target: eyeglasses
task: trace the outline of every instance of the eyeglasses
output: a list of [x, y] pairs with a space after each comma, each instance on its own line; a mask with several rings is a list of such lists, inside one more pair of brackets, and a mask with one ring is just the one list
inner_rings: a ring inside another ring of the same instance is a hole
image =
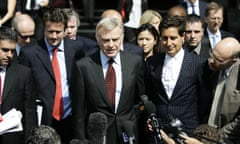
[[17, 34], [21, 37], [21, 39], [25, 40], [29, 38], [32, 39], [34, 38], [34, 34], [32, 35], [24, 35], [24, 36], [19, 32], [16, 30], [15, 30]]

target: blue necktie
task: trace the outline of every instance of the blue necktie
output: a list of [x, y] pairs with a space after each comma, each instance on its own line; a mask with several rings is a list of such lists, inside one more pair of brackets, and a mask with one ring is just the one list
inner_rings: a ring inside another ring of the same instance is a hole
[[194, 7], [195, 7], [194, 4], [191, 4], [192, 12], [192, 14], [196, 14]]

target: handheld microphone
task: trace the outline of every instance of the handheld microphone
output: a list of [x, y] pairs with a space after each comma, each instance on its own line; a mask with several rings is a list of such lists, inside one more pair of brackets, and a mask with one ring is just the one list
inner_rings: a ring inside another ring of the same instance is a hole
[[[123, 136], [124, 142], [129, 142], [129, 144], [134, 144], [135, 140], [134, 131], [134, 123], [132, 121], [128, 120], [126, 122], [125, 120], [122, 124], [122, 129], [124, 132], [123, 131]], [[125, 132], [127, 133], [124, 133]]]
[[159, 140], [163, 139], [162, 138], [160, 132], [160, 125], [158, 121], [157, 116], [155, 113], [156, 112], [156, 108], [154, 104], [150, 101], [149, 101], [145, 103], [144, 106], [146, 111], [149, 116], [150, 121], [151, 119], [150, 123], [156, 136], [158, 139]]
[[90, 144], [106, 144], [106, 140], [107, 126], [107, 116], [100, 112], [93, 112], [95, 113], [91, 113], [88, 120], [88, 139]]

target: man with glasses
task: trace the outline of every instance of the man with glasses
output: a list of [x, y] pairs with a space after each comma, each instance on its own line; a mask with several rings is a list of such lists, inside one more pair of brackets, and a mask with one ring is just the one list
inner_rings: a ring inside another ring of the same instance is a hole
[[29, 15], [25, 14], [20, 14], [15, 16], [12, 22], [12, 28], [16, 31], [17, 35], [17, 41], [16, 50], [17, 56], [19, 56], [21, 47], [23, 47], [28, 44], [31, 43], [34, 37], [35, 33], [35, 24], [33, 20]]
[[207, 39], [208, 37], [208, 41], [205, 43], [207, 44], [212, 48], [214, 48], [219, 41], [224, 38], [229, 37], [233, 37], [235, 36], [225, 31], [221, 30], [220, 29], [222, 25], [224, 19], [223, 16], [223, 7], [217, 3], [215, 2], [210, 2], [207, 6], [205, 13], [205, 21], [207, 25], [207, 27], [204, 34]]
[[240, 68], [239, 69], [240, 60], [239, 62], [240, 47], [239, 42], [234, 38], [226, 38], [221, 40], [211, 52], [210, 50], [210, 57], [208, 61], [209, 67], [213, 72], [209, 76], [209, 83], [212, 83], [213, 85], [211, 90], [213, 90], [213, 100], [211, 106], [208, 122], [209, 125], [219, 128], [231, 121], [234, 117], [240, 105], [240, 85], [239, 80], [240, 76], [238, 76]]

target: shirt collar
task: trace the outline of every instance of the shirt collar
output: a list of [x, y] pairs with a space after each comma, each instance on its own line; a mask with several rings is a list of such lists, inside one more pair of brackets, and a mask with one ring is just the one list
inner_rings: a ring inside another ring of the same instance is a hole
[[[199, 0], [196, 0], [195, 3], [192, 4], [196, 7], [200, 6], [199, 5]], [[188, 7], [191, 7], [192, 3], [191, 4], [188, 0], [184, 1], [186, 2]]]
[[[102, 50], [100, 50], [100, 58], [103, 66], [104, 65], [108, 65], [108, 60], [111, 58], [109, 58], [104, 54]], [[120, 64], [120, 51], [114, 58], [113, 56], [114, 63], [118, 64], [119, 66]]]
[[221, 34], [220, 31], [219, 29], [215, 34], [211, 33], [209, 29], [207, 27], [207, 32], [210, 38], [214, 36], [219, 37], [220, 37]]
[[44, 39], [45, 43], [47, 47], [49, 53], [52, 53], [54, 49], [55, 48], [57, 47], [59, 50], [64, 51], [64, 40], [61, 41], [59, 45], [55, 47], [53, 47], [50, 45], [46, 39], [45, 37]]
[[0, 66], [1, 71], [0, 72], [5, 72], [7, 68], [6, 66]]
[[170, 56], [167, 54], [166, 53], [166, 58], [169, 59], [173, 59], [177, 60], [182, 57], [183, 57], [184, 53], [184, 51], [182, 47], [175, 55], [176, 56]]

